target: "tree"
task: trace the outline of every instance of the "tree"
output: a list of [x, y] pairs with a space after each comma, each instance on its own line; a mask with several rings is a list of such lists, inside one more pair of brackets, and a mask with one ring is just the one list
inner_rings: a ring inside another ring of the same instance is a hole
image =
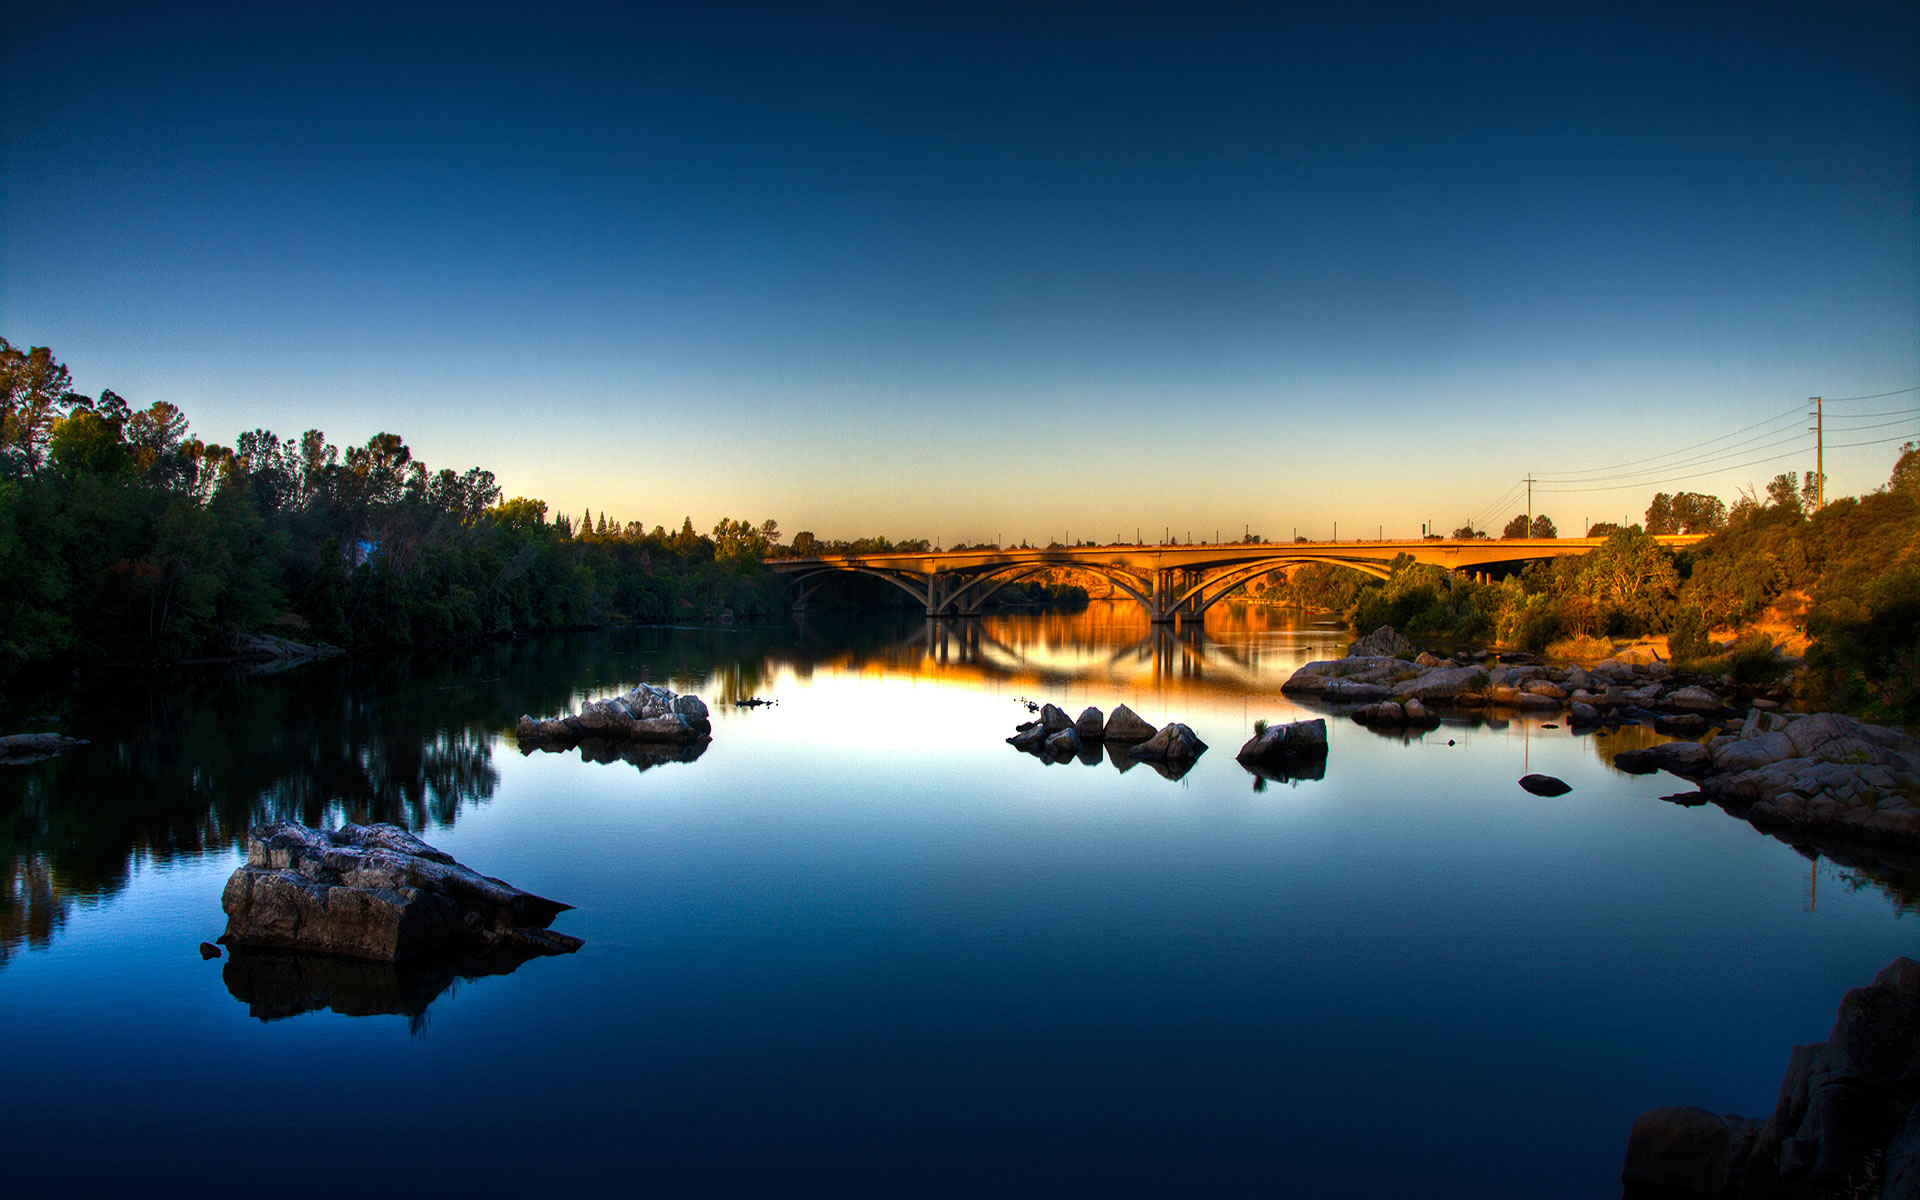
[[496, 525], [509, 530], [520, 530], [544, 524], [547, 505], [545, 501], [521, 497], [516, 497], [498, 504], [487, 512]]
[[1920, 444], [1909, 442], [1903, 444], [1901, 457], [1897, 461], [1889, 479], [1888, 490], [1896, 494], [1904, 494], [1920, 502]]
[[71, 377], [67, 368], [55, 360], [47, 347], [34, 347], [24, 353], [0, 337], [0, 477], [36, 474], [45, 460], [49, 440], [56, 424], [79, 398], [70, 391]]
[[1558, 536], [1556, 527], [1550, 518], [1542, 514], [1534, 517], [1531, 525], [1530, 536], [1537, 539], [1552, 539]]
[[1771, 506], [1784, 510], [1802, 513], [1803, 509], [1797, 472], [1787, 472], [1775, 476], [1767, 485], [1768, 502]]
[[1516, 515], [1503, 529], [1501, 536], [1502, 540], [1527, 538], [1529, 528], [1529, 520], [1526, 514], [1522, 513]]
[[1718, 497], [1694, 492], [1682, 492], [1671, 496], [1663, 492], [1656, 495], [1646, 513], [1646, 532], [1657, 535], [1714, 533], [1726, 526], [1727, 508]]
[[1604, 538], [1621, 529], [1619, 524], [1608, 522], [1600, 522], [1590, 525], [1586, 535], [1590, 538]]
[[1457, 528], [1452, 532], [1451, 537], [1456, 540], [1485, 540], [1490, 537], [1486, 532], [1475, 528], [1472, 523], [1468, 522]]

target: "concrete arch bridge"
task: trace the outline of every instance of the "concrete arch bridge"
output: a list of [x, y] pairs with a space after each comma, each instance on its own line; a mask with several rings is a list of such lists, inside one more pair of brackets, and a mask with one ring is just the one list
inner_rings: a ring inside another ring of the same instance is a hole
[[[1100, 576], [1144, 606], [1152, 622], [1195, 621], [1236, 587], [1270, 573], [1316, 562], [1348, 568], [1382, 579], [1390, 577], [1390, 563], [1399, 555], [1450, 570], [1510, 571], [1536, 560], [1587, 553], [1604, 543], [1603, 538], [1408, 540], [1148, 546], [1117, 545], [846, 555], [767, 560], [769, 569], [796, 579], [796, 609], [802, 609], [823, 584], [840, 573], [861, 573], [883, 579], [911, 595], [931, 618], [977, 616], [986, 600], [1001, 589], [1046, 571], [1067, 568]], [[1698, 534], [1657, 537], [1671, 548], [1701, 541]]]

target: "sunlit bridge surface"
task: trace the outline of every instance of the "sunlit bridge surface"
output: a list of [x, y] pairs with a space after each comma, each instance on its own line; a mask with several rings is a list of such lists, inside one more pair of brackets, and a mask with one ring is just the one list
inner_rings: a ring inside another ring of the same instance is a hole
[[[1913, 946], [1912, 878], [1810, 859], [1716, 810], [1665, 802], [1681, 781], [1614, 773], [1607, 759], [1650, 732], [1577, 735], [1532, 719], [1485, 719], [1390, 737], [1282, 698], [1278, 686], [1299, 663], [1340, 653], [1349, 634], [1299, 613], [1224, 603], [1171, 629], [1128, 600], [1057, 611], [928, 620], [919, 612], [849, 624], [817, 611], [781, 629], [637, 629], [523, 640], [465, 652], [335, 661], [267, 677], [207, 673], [35, 701], [91, 746], [1, 775], [0, 1076], [19, 1082], [6, 1126], [11, 1190], [23, 1195], [215, 1188], [224, 1147], [296, 1147], [302, 1168], [273, 1169], [275, 1194], [333, 1194], [339, 1176], [303, 1166], [378, 1140], [380, 1164], [436, 1194], [604, 1193], [640, 1185], [669, 1194], [1223, 1194], [1613, 1197], [1632, 1117], [1659, 1103], [1768, 1112], [1790, 1046], [1826, 1036], [1840, 995]], [[252, 821], [396, 820], [484, 873], [578, 906], [555, 923], [586, 947], [504, 973], [440, 962], [402, 970], [303, 960], [202, 961], [196, 946], [221, 932], [220, 892]], [[714, 742], [690, 762], [522, 752], [506, 732], [521, 713], [554, 714], [647, 680], [703, 695], [714, 709]], [[1033, 701], [1187, 722], [1212, 748], [1177, 781], [1112, 752], [1052, 764], [1004, 744]], [[1233, 761], [1254, 723], [1328, 715], [1330, 751], [1322, 778], [1268, 779]], [[1527, 771], [1558, 775], [1574, 790], [1550, 801], [1515, 786]]]
[[[1309, 563], [1337, 566], [1377, 578], [1387, 578], [1396, 559], [1462, 571], [1512, 571], [1530, 562], [1587, 553], [1604, 543], [1604, 538], [1449, 539], [1429, 538], [1416, 540], [1162, 545], [1088, 545], [852, 554], [769, 560], [767, 566], [799, 583], [796, 606], [803, 610], [820, 587], [849, 574], [881, 578], [911, 596], [929, 616], [977, 616], [999, 590], [1048, 571], [1070, 570], [1101, 580], [1139, 604], [1153, 623], [1195, 622], [1251, 581]], [[1702, 541], [1699, 535], [1662, 535], [1655, 540], [1674, 548]]]

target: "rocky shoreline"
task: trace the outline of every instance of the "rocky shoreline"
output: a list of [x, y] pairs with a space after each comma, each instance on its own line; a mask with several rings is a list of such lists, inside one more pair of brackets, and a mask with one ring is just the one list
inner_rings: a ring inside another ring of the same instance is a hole
[[1642, 724], [1680, 740], [1618, 754], [1613, 764], [1636, 775], [1664, 769], [1697, 785], [1699, 791], [1671, 798], [1684, 802], [1711, 801], [1769, 833], [1920, 854], [1920, 742], [1899, 730], [1832, 713], [1802, 714], [1783, 711], [1778, 695], [1729, 687], [1726, 680], [1680, 676], [1648, 649], [1603, 660], [1590, 668], [1546, 665], [1526, 655], [1465, 654], [1442, 658], [1416, 648], [1385, 626], [1350, 645], [1348, 657], [1304, 664], [1281, 686], [1284, 693], [1337, 708], [1360, 724], [1375, 728], [1432, 728], [1444, 714], [1506, 709], [1562, 718], [1576, 729]]
[[1901, 957], [1881, 971], [1870, 985], [1849, 991], [1842, 1001], [1831, 1035], [1824, 1043], [1794, 1047], [1773, 1113], [1763, 1119], [1718, 1114], [1696, 1106], [1662, 1107], [1641, 1114], [1632, 1125], [1622, 1173], [1625, 1200], [1819, 1200], [1839, 1196], [1913, 1197], [1920, 1194], [1920, 963]]

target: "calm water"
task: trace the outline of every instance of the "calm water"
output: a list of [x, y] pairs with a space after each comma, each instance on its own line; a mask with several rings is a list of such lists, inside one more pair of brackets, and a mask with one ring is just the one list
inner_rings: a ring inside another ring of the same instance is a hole
[[[1794, 1043], [1824, 1039], [1841, 994], [1917, 944], [1898, 890], [1772, 841], [1717, 810], [1661, 802], [1680, 782], [1614, 773], [1598, 738], [1524, 722], [1451, 725], [1408, 741], [1335, 720], [1323, 780], [1259, 781], [1232, 759], [1254, 720], [1308, 716], [1277, 690], [1298, 663], [1336, 654], [1346, 635], [1287, 614], [1212, 614], [1204, 637], [1155, 635], [1130, 607], [1081, 614], [1004, 617], [942, 633], [915, 620], [771, 630], [627, 630], [243, 676], [223, 671], [114, 684], [5, 714], [9, 730], [48, 706], [91, 745], [57, 761], [0, 770], [0, 1059], [7, 1191], [336, 1192], [378, 1178], [409, 1195], [648, 1189], [671, 1193], [1243, 1193], [1319, 1195], [1612, 1196], [1632, 1116], [1664, 1102], [1764, 1115]], [[480, 871], [579, 906], [555, 923], [587, 946], [501, 976], [448, 982], [378, 971], [294, 980], [243, 978], [195, 949], [224, 928], [218, 898], [252, 821], [396, 819]], [[506, 731], [520, 713], [553, 714], [644, 680], [699, 693], [715, 707], [714, 743], [698, 761], [649, 767], [518, 752]], [[1187, 721], [1214, 748], [1180, 781], [1101, 761], [1050, 766], [1004, 745], [1030, 698]], [[1514, 786], [1529, 769], [1562, 776], [1573, 793], [1544, 800]]]

